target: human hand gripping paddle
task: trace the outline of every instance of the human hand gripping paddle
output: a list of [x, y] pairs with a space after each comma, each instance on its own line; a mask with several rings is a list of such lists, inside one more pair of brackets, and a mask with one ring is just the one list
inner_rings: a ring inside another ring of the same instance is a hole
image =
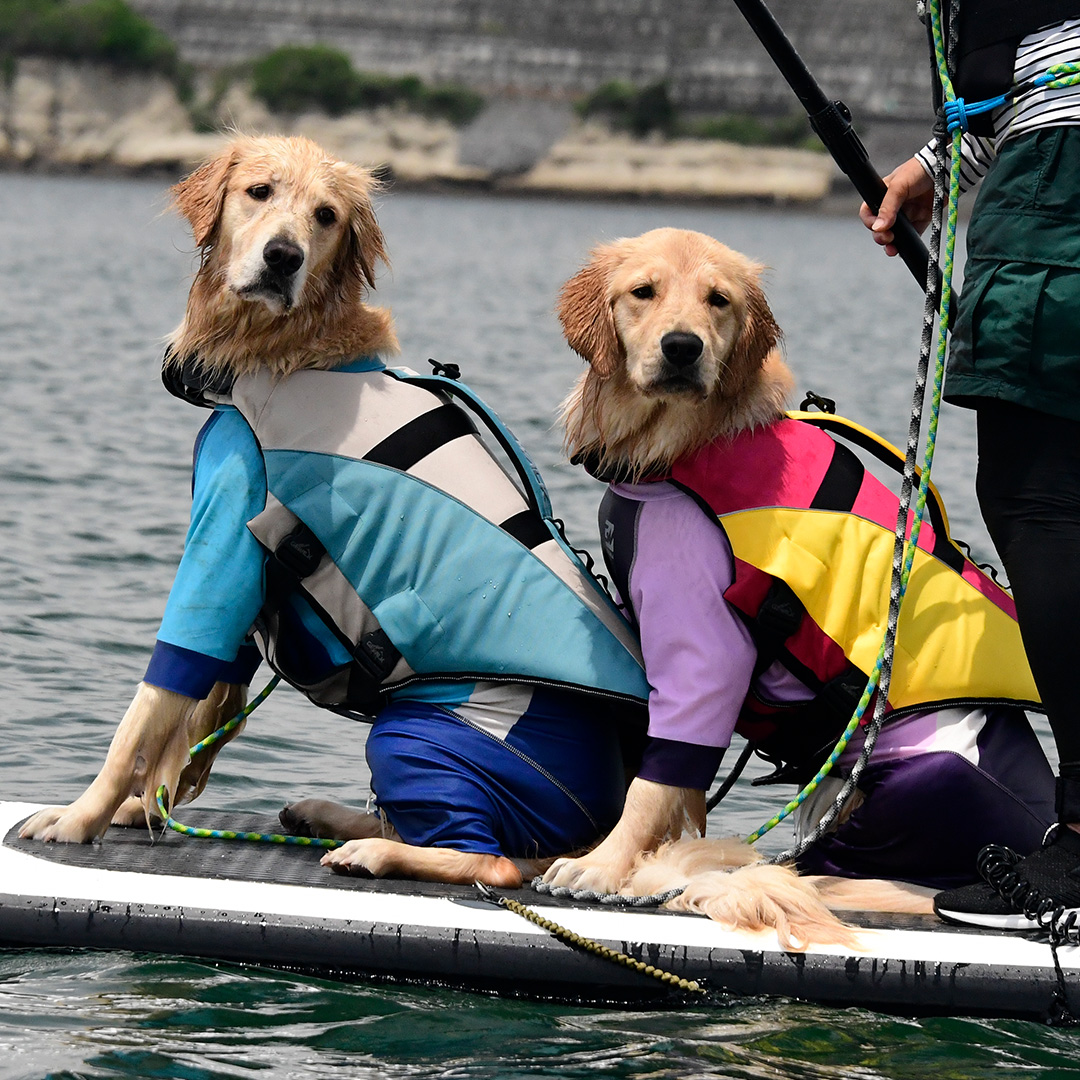
[[[920, 234], [931, 221], [933, 182], [920, 170], [921, 176], [907, 175], [907, 162], [883, 180], [870, 161], [864, 145], [851, 124], [851, 113], [843, 102], [829, 100], [767, 7], [763, 0], [733, 0], [806, 110], [811, 126], [864, 201], [861, 217], [874, 233], [875, 240], [891, 255], [899, 254], [921, 287], [926, 287], [930, 256]], [[935, 267], [936, 291], [940, 290], [940, 276]]]

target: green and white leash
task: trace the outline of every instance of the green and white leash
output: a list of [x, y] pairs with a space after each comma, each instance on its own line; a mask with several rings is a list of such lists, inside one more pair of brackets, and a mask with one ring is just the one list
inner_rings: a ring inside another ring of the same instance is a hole
[[[872, 720], [866, 725], [863, 748], [830, 807], [807, 837], [767, 861], [782, 864], [796, 859], [824, 834], [843, 809], [871, 755], [886, 714], [900, 609], [906, 592], [924, 516], [935, 449], [946, 353], [960, 181], [960, 130], [953, 133], [945, 245], [940, 301], [934, 309], [944, 190], [946, 144], [939, 138], [935, 166], [934, 203], [920, 359], [917, 369], [897, 519], [887, 627], [874, 666], [854, 714], [825, 763], [805, 787], [773, 817], [745, 838], [749, 844], [757, 841], [805, 802], [839, 760], [860, 724], [871, 699], [877, 693]], [[935, 317], [939, 327], [929, 425], [910, 535], [907, 526], [921, 433], [923, 407]], [[955, 100], [941, 42], [939, 0], [931, 0], [935, 31], [935, 53], [947, 100]]]
[[[184, 824], [176, 820], [165, 805], [166, 786], [161, 785], [156, 792], [156, 800], [158, 811], [166, 827], [180, 834], [196, 838], [236, 840], [307, 847], [334, 848], [341, 846], [342, 841], [282, 834], [199, 828]], [[190, 748], [189, 755], [192, 760], [200, 752], [213, 745], [237, 728], [253, 711], [261, 705], [280, 682], [280, 677], [275, 675], [258, 695], [231, 719], [208, 736]]]

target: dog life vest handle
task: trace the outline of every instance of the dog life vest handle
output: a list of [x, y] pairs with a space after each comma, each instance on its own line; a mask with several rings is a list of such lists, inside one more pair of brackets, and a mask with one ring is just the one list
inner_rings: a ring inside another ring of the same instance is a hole
[[[872, 165], [865, 147], [851, 123], [851, 112], [842, 101], [829, 100], [763, 0], [733, 0], [746, 20], [805, 109], [811, 126], [838, 165], [870, 208], [877, 213], [887, 189], [880, 175]], [[918, 232], [901, 211], [893, 227], [894, 243], [901, 258], [921, 287], [925, 285], [928, 271], [929, 253]]]

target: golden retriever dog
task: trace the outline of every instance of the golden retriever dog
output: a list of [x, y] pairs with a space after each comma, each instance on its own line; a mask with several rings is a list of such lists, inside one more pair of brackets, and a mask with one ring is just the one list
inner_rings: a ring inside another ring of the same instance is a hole
[[[370, 201], [377, 184], [367, 170], [328, 157], [317, 145], [303, 138], [241, 137], [174, 187], [175, 206], [189, 223], [202, 254], [182, 322], [168, 340], [174, 358], [197, 356], [205, 371], [241, 373], [265, 366], [282, 375], [308, 367], [329, 367], [358, 355], [395, 352], [398, 344], [389, 312], [364, 304], [377, 263], [386, 261], [385, 243]], [[25, 822], [19, 835], [48, 841], [87, 842], [101, 838], [111, 823], [131, 824], [156, 813], [156, 792], [164, 785], [168, 807], [200, 794], [217, 753], [240, 729], [191, 760], [188, 750], [244, 707], [245, 688], [219, 683], [202, 702], [141, 682], [111, 741], [103, 769], [71, 806], [44, 809]]]
[[[385, 243], [370, 201], [377, 185], [369, 171], [333, 158], [304, 138], [241, 137], [171, 189], [176, 207], [189, 224], [202, 255], [181, 323], [169, 338], [165, 376], [184, 374], [188, 365], [210, 387], [244, 375], [269, 373], [277, 386], [309, 369], [336, 369], [344, 362], [384, 357], [399, 350], [390, 313], [365, 303], [379, 263], [387, 263]], [[99, 775], [70, 806], [46, 808], [25, 821], [19, 835], [43, 841], [88, 842], [100, 839], [111, 824], [132, 825], [157, 815], [157, 792], [163, 787], [165, 806], [172, 808], [202, 792], [212, 764], [227, 738], [191, 758], [188, 750], [237, 713], [247, 696], [243, 685], [218, 683], [203, 701], [143, 681], [117, 729]], [[305, 799], [284, 808], [281, 823], [294, 831], [348, 842], [324, 856], [323, 864], [338, 871], [501, 886], [521, 884], [523, 872], [536, 873], [538, 867], [524, 860], [521, 865], [499, 855], [407, 845], [384, 816], [351, 810], [325, 800]], [[497, 711], [517, 689], [500, 683], [487, 690], [490, 710]], [[493, 457], [490, 470], [518, 497], [517, 490]], [[218, 499], [244, 493], [224, 486]], [[611, 774], [618, 774], [617, 750], [611, 754]], [[374, 414], [357, 422], [380, 428]], [[235, 541], [249, 540], [245, 523]], [[499, 505], [506, 508], [505, 490], [498, 489]], [[380, 395], [376, 391], [370, 408], [376, 412]], [[320, 423], [318, 412], [303, 422]]]
[[[631, 481], [666, 475], [674, 462], [714, 440], [762, 428], [782, 418], [793, 380], [777, 346], [781, 335], [759, 283], [762, 267], [713, 239], [696, 232], [665, 228], [596, 248], [586, 266], [561, 290], [558, 313], [568, 343], [589, 365], [563, 405], [567, 449], [575, 460], [586, 460], [595, 472]], [[679, 885], [687, 890], [669, 906], [708, 913], [728, 924], [755, 927], [764, 920], [786, 935], [784, 916], [762, 914], [783, 895], [830, 907], [929, 912], [933, 890], [879, 881], [800, 877], [787, 868], [749, 865], [731, 874], [731, 868], [758, 861], [752, 849], [738, 841], [679, 840], [685, 834], [705, 834], [705, 793], [697, 788], [672, 786], [637, 777], [630, 783], [621, 820], [600, 844], [584, 856], [555, 862], [544, 878], [550, 885], [607, 892], [657, 893]], [[812, 924], [808, 935], [819, 941], [843, 932], [827, 918]], [[673, 536], [669, 558], [679, 560], [678, 539]]]

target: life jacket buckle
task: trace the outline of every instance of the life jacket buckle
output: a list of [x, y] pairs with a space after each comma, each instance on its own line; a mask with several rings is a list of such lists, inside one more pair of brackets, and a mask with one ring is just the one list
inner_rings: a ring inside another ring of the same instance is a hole
[[868, 677], [858, 668], [852, 666], [823, 686], [818, 698], [822, 706], [830, 711], [844, 727], [853, 715], [868, 682]]
[[804, 412], [808, 411], [811, 405], [815, 406], [822, 412], [832, 415], [836, 414], [836, 404], [835, 400], [819, 395], [813, 391], [806, 391], [805, 396], [799, 407], [800, 411]]
[[300, 579], [310, 576], [317, 568], [326, 552], [325, 548], [312, 531], [305, 523], [299, 522], [296, 527], [280, 541], [274, 551], [274, 557], [282, 567]]
[[394, 645], [384, 630], [380, 628], [363, 635], [353, 651], [353, 659], [365, 674], [377, 684], [381, 684], [391, 673], [401, 657], [401, 653]]
[[798, 630], [806, 610], [799, 598], [786, 582], [779, 578], [774, 578], [754, 620], [755, 628], [758, 632], [767, 635], [770, 643], [775, 643], [777, 652], [782, 644]]
[[459, 365], [452, 363], [442, 363], [430, 357], [427, 362], [432, 365], [434, 375], [443, 377], [455, 381], [459, 380], [461, 374]]

